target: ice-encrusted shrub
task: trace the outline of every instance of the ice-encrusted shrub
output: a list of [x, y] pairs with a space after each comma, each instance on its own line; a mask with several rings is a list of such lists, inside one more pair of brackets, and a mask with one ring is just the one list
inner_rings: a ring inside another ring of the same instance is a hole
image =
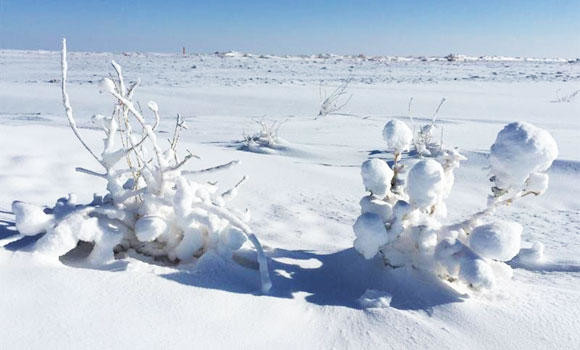
[[[435, 142], [434, 135], [435, 131], [439, 128], [435, 125], [440, 109], [447, 100], [443, 97], [440, 102], [434, 111], [430, 123], [419, 126], [417, 133], [413, 137], [413, 145], [416, 152], [422, 155], [430, 156], [432, 151], [439, 152], [442, 146], [442, 139], [439, 144]], [[413, 119], [411, 115], [411, 106], [413, 101], [412, 97], [409, 102], [409, 117], [414, 124]]]
[[320, 100], [320, 104], [319, 111], [315, 119], [326, 116], [334, 114], [341, 114], [339, 113], [350, 101], [353, 95], [348, 95], [347, 91], [350, 83], [350, 79], [344, 81], [337, 87], [328, 95], [327, 95], [326, 91], [322, 92], [322, 85], [319, 90]]
[[[475, 289], [492, 288], [499, 274], [509, 273], [510, 267], [505, 263], [520, 253], [522, 226], [516, 222], [499, 220], [492, 215], [499, 208], [530, 194], [539, 195], [546, 191], [548, 181], [547, 170], [557, 156], [557, 145], [549, 133], [528, 123], [516, 122], [508, 124], [498, 133], [497, 138], [490, 150], [490, 179], [492, 186], [487, 208], [458, 223], [447, 224], [443, 221], [447, 215], [445, 200], [450, 193], [454, 183], [454, 171], [465, 158], [455, 149], [446, 149], [441, 144], [423, 143], [425, 153], [416, 148], [409, 153], [409, 157], [401, 160], [401, 150], [409, 146], [410, 142], [396, 142], [396, 140], [408, 140], [408, 129], [402, 121], [389, 121], [383, 134], [395, 160], [391, 169], [385, 160], [375, 158], [364, 162], [360, 170], [364, 185], [369, 194], [360, 200], [361, 214], [353, 227], [356, 237], [353, 247], [369, 260], [379, 253], [383, 256], [385, 264], [393, 268], [409, 266], [432, 272], [446, 281], [463, 283]], [[539, 261], [542, 257], [543, 246], [538, 244], [532, 249], [522, 250], [522, 259]], [[407, 171], [406, 183], [399, 181], [394, 177]], [[395, 188], [394, 183], [401, 184]]]
[[180, 160], [177, 149], [180, 131], [184, 126], [183, 121], [178, 117], [173, 135], [167, 147], [163, 148], [158, 140], [157, 130], [160, 120], [159, 108], [155, 102], [147, 103], [153, 122], [148, 121], [132, 100], [137, 83], [126, 87], [120, 66], [112, 61], [117, 77], [114, 81], [106, 77], [101, 84], [103, 92], [110, 94], [114, 101], [114, 113], [109, 117], [97, 115], [93, 120], [99, 123], [105, 135], [102, 153], [94, 152], [83, 140], [76, 125], [66, 88], [67, 70], [66, 43], [63, 39], [62, 60], [62, 91], [63, 103], [70, 126], [77, 138], [101, 167], [101, 172], [77, 167], [79, 172], [98, 177], [106, 181], [106, 195], [100, 196], [95, 194], [92, 203], [78, 204], [74, 195], [59, 199], [53, 207], [46, 207], [15, 201], [12, 206], [16, 219], [16, 227], [22, 235], [35, 235], [45, 233], [35, 244], [34, 250], [57, 258], [72, 250], [82, 241], [93, 246], [86, 260], [92, 264], [105, 264], [122, 255], [127, 250], [173, 263], [194, 261], [210, 250], [230, 255], [249, 241], [256, 249], [263, 293], [271, 288], [266, 259], [260, 243], [248, 225], [247, 213], [228, 207], [228, 202], [235, 197], [246, 176], [229, 190], [220, 191], [215, 184], [195, 181], [189, 177], [229, 168], [235, 161], [211, 168], [198, 170], [185, 170], [185, 164], [194, 156], [190, 153]]
[[286, 121], [287, 120], [269, 122], [262, 120], [256, 122], [259, 126], [259, 130], [251, 135], [244, 135], [242, 142], [241, 149], [252, 152], [261, 153], [274, 153], [282, 149], [289, 144], [279, 136], [279, 131]]

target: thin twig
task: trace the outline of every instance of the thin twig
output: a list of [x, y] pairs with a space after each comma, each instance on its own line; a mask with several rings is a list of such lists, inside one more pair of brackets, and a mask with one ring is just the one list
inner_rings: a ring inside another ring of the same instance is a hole
[[82, 145], [104, 168], [105, 166], [102, 160], [97, 156], [85, 142], [82, 138], [77, 127], [74, 117], [68, 94], [66, 88], [66, 84], [68, 65], [66, 57], [67, 57], [67, 53], [66, 38], [62, 38], [62, 42], [61, 61], [62, 75], [61, 88], [63, 103], [69, 124], [75, 135]]
[[189, 175], [198, 174], [211, 173], [217, 171], [224, 170], [229, 168], [240, 163], [240, 161], [236, 160], [235, 160], [224, 164], [209, 168], [198, 170], [190, 170], [182, 171], [183, 176], [184, 175]]
[[76, 167], [75, 170], [76, 171], [80, 173], [82, 173], [98, 177], [105, 178], [107, 177], [107, 174], [104, 174], [100, 173], [84, 168], [80, 167]]

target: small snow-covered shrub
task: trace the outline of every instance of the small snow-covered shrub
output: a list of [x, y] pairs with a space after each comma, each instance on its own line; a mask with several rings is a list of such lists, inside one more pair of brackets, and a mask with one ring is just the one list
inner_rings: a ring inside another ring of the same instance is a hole
[[215, 184], [195, 181], [189, 178], [196, 175], [226, 169], [238, 162], [232, 162], [207, 169], [195, 170], [185, 170], [185, 163], [195, 156], [189, 153], [181, 160], [178, 155], [177, 146], [181, 129], [185, 127], [182, 120], [178, 117], [173, 136], [167, 148], [162, 148], [156, 135], [160, 120], [159, 108], [155, 102], [147, 103], [153, 122], [148, 121], [132, 100], [137, 84], [125, 85], [120, 65], [111, 62], [117, 74], [117, 80], [106, 78], [101, 83], [102, 91], [111, 95], [114, 101], [114, 113], [109, 117], [98, 115], [92, 119], [101, 126], [105, 136], [103, 150], [99, 153], [92, 150], [83, 140], [76, 125], [66, 88], [67, 70], [66, 43], [63, 39], [62, 60], [62, 94], [64, 107], [71, 129], [83, 146], [102, 168], [100, 172], [77, 167], [79, 172], [105, 179], [107, 192], [104, 196], [94, 195], [93, 202], [86, 204], [78, 204], [74, 195], [59, 199], [53, 207], [42, 207], [17, 201], [12, 206], [16, 219], [16, 227], [22, 235], [32, 235], [46, 233], [34, 245], [36, 251], [57, 258], [67, 253], [83, 242], [89, 243], [93, 246], [87, 258], [90, 264], [106, 264], [129, 250], [161, 260], [174, 263], [194, 261], [210, 250], [223, 254], [230, 255], [248, 241], [256, 248], [263, 292], [267, 292], [271, 286], [266, 260], [261, 245], [247, 223], [248, 218], [245, 212], [228, 207], [228, 202], [237, 195], [238, 187], [245, 181], [245, 176], [232, 189], [221, 192]]
[[[437, 153], [437, 152], [441, 151], [442, 146], [442, 139], [440, 144], [435, 143], [434, 137], [435, 131], [439, 128], [435, 125], [437, 118], [438, 114], [441, 108], [446, 101], [443, 97], [442, 99], [434, 111], [432, 117], [431, 123], [419, 126], [418, 131], [414, 136], [413, 141], [415, 151], [421, 155], [432, 155], [433, 152]], [[413, 100], [411, 97], [409, 104], [409, 117], [413, 123], [413, 119], [411, 116], [411, 107]]]
[[580, 96], [580, 90], [576, 90], [566, 95], [560, 97], [559, 95], [559, 91], [557, 91], [557, 95], [556, 99], [549, 101], [552, 103], [569, 103], [575, 101], [578, 96]]
[[320, 103], [319, 111], [316, 118], [323, 117], [334, 114], [339, 114], [340, 111], [349, 103], [352, 96], [347, 94], [348, 87], [350, 83], [350, 80], [345, 80], [328, 95], [325, 90], [323, 93], [321, 86], [319, 91], [320, 97], [321, 102]]
[[[492, 288], [500, 277], [509, 275], [510, 268], [505, 262], [514, 258], [518, 253], [529, 261], [536, 261], [542, 258], [543, 246], [537, 245], [530, 249], [520, 251], [523, 227], [515, 222], [496, 220], [493, 214], [500, 207], [511, 203], [529, 194], [540, 195], [546, 190], [548, 182], [547, 170], [557, 156], [557, 144], [548, 132], [530, 124], [521, 122], [508, 124], [499, 133], [490, 151], [490, 163], [492, 187], [487, 208], [458, 223], [447, 224], [443, 221], [447, 215], [445, 200], [449, 195], [454, 183], [454, 171], [465, 158], [455, 149], [446, 149], [443, 145], [430, 142], [423, 127], [414, 143], [414, 148], [406, 159], [401, 159], [401, 153], [407, 144], [409, 129], [402, 121], [389, 121], [385, 127], [383, 134], [389, 148], [393, 153], [394, 162], [391, 170], [385, 161], [378, 159], [367, 160], [362, 164], [361, 172], [365, 189], [371, 193], [360, 200], [361, 213], [354, 226], [355, 235], [354, 248], [368, 260], [381, 253], [386, 265], [393, 268], [409, 266], [432, 272], [446, 281], [464, 284], [475, 289]], [[407, 171], [406, 184], [396, 177]]]
[[286, 121], [287, 120], [275, 121], [270, 122], [262, 121], [255, 121], [259, 126], [259, 130], [253, 134], [244, 136], [240, 149], [252, 152], [261, 153], [275, 153], [285, 148], [289, 144], [279, 136], [279, 130]]

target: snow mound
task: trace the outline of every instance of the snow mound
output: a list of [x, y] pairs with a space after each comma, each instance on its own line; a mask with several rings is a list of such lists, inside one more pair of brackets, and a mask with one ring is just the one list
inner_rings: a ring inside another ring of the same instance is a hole
[[495, 277], [493, 269], [489, 265], [487, 261], [480, 257], [467, 246], [457, 239], [446, 238], [439, 242], [435, 250], [435, 259], [443, 269], [444, 273], [454, 278], [457, 278], [473, 288], [480, 289], [489, 289], [493, 287], [495, 283]]
[[393, 213], [393, 209], [390, 204], [371, 195], [370, 196], [366, 196], [361, 199], [360, 203], [361, 209], [361, 214], [369, 213], [373, 213], [379, 216], [383, 222], [387, 222], [391, 218]]
[[397, 153], [403, 152], [408, 150], [412, 143], [413, 139], [413, 133], [406, 123], [398, 120], [391, 120], [384, 125], [383, 133], [383, 137], [387, 144], [388, 148], [392, 150]]
[[250, 135], [245, 135], [239, 148], [241, 150], [255, 153], [268, 154], [275, 154], [284, 152], [290, 150], [289, 143], [285, 140], [279, 137], [279, 130], [286, 121], [274, 121], [270, 122], [262, 121], [255, 121], [259, 127], [259, 130]]
[[409, 172], [407, 182], [407, 190], [410, 200], [411, 205], [420, 208], [427, 208], [441, 201], [445, 193], [446, 188], [444, 180], [444, 171], [440, 163], [432, 159], [426, 159], [418, 162], [413, 166]]
[[382, 291], [374, 289], [367, 289], [363, 295], [357, 300], [360, 306], [366, 309], [369, 308], [385, 308], [389, 307], [392, 299], [392, 295], [386, 291]]
[[460, 268], [459, 277], [461, 279], [471, 286], [478, 289], [489, 289], [493, 288], [495, 281], [495, 277], [493, 271], [489, 265], [482, 259], [462, 259], [460, 264]]
[[24, 235], [35, 235], [46, 230], [51, 224], [53, 220], [52, 216], [45, 213], [42, 207], [19, 201], [12, 202], [12, 211], [14, 212], [16, 220], [15, 225], [18, 231]]
[[168, 231], [168, 226], [167, 222], [158, 216], [146, 216], [137, 220], [135, 227], [135, 231], [137, 238], [141, 241], [147, 242], [152, 241], [162, 235]]
[[519, 253], [516, 257], [517, 261], [524, 264], [529, 265], [536, 265], [541, 264], [545, 261], [544, 252], [544, 245], [540, 242], [536, 242], [529, 248], [525, 248], [521, 249]]
[[509, 261], [518, 254], [521, 244], [521, 236], [523, 228], [519, 223], [508, 221], [498, 221], [493, 222], [476, 227], [470, 235], [469, 243], [471, 248], [480, 255], [487, 258], [500, 261]]
[[355, 249], [367, 259], [370, 259], [377, 254], [381, 246], [387, 243], [388, 239], [386, 228], [381, 218], [377, 215], [373, 213], [366, 213], [360, 216], [359, 216], [354, 225], [354, 230], [356, 237], [354, 244]]
[[386, 162], [380, 159], [373, 158], [362, 163], [361, 170], [361, 174], [363, 181], [366, 190], [371, 192], [374, 195], [378, 197], [384, 197], [390, 189], [391, 185], [391, 180], [393, 176], [393, 172]]
[[546, 131], [526, 122], [514, 122], [507, 125], [498, 133], [496, 141], [491, 147], [490, 158], [491, 172], [498, 188], [505, 189], [511, 188], [520, 189], [532, 173], [540, 173], [546, 171], [551, 165], [558, 155], [558, 148], [556, 143], [552, 136]]
[[547, 189], [549, 184], [549, 176], [544, 173], [531, 173], [526, 181], [525, 186], [525, 191], [529, 191], [535, 193], [539, 195], [543, 194]]

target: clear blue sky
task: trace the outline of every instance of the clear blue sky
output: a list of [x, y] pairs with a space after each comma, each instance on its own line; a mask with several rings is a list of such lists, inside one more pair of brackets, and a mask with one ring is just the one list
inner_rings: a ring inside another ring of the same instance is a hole
[[96, 51], [138, 51], [179, 52], [184, 45], [192, 52], [205, 52], [235, 50], [247, 52], [285, 54], [333, 52], [340, 54], [431, 55], [444, 55], [451, 52], [478, 55], [491, 54], [500, 55], [580, 57], [580, 0], [527, 1], [473, 0], [378, 1], [368, 0], [352, 1], [290, 0], [200, 1], [170, 0], [155, 1], [103, 0], [0, 0], [0, 47], [22, 49], [58, 49], [60, 37], [67, 36], [71, 50]]

